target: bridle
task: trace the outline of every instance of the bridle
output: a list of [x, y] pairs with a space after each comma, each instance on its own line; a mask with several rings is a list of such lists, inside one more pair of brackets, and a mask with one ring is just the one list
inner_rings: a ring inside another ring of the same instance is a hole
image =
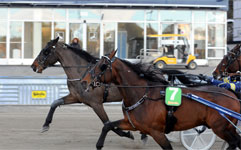
[[47, 59], [52, 55], [53, 55], [53, 50], [54, 52], [56, 48], [55, 44], [54, 46], [50, 46], [44, 49], [43, 50], [43, 55], [40, 60], [40, 58], [37, 59], [38, 64], [43, 68], [44, 68], [44, 64]]
[[[241, 53], [240, 49], [237, 53], [232, 52], [228, 52], [236, 55], [233, 56], [235, 57], [230, 56], [229, 54], [225, 55], [226, 60], [227, 58], [227, 62], [225, 65], [224, 61], [219, 67], [219, 69], [218, 67], [220, 73], [222, 77], [224, 76], [228, 76], [228, 72], [227, 71], [230, 66], [236, 61], [237, 61], [241, 61], [237, 58], [240, 57]], [[239, 71], [241, 68], [240, 63], [238, 62], [239, 67]], [[224, 71], [222, 71], [222, 68], [220, 67], [225, 66]]]
[[112, 77], [112, 64], [116, 59], [116, 57], [113, 57], [111, 60], [110, 58], [106, 56], [102, 56], [101, 60], [99, 61], [104, 60], [108, 63], [104, 64], [102, 64], [99, 69], [102, 71], [96, 75], [95, 74], [95, 70], [97, 66], [98, 63], [91, 69], [89, 73], [90, 73], [92, 82], [91, 83], [90, 85], [93, 87], [97, 87], [101, 86], [101, 81], [100, 81], [102, 76], [104, 75], [104, 79], [103, 83], [106, 83], [106, 81], [105, 73], [108, 69], [110, 72]]

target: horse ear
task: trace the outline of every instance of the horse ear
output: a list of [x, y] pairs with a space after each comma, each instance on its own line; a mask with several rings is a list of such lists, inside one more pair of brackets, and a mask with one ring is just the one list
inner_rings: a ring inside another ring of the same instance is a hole
[[58, 41], [59, 39], [59, 35], [57, 38], [53, 40], [53, 41], [55, 45]]
[[114, 57], [117, 51], [118, 50], [112, 50], [108, 57], [111, 59]]

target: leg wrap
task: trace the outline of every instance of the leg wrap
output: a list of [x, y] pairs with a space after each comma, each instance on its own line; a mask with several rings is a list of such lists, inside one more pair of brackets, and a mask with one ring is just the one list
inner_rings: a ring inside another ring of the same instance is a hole
[[55, 109], [59, 106], [64, 104], [64, 99], [60, 98], [62, 99], [55, 100], [51, 105], [51, 107], [48, 114], [44, 124], [43, 126], [49, 126], [49, 125], [52, 121], [53, 115], [55, 111]]
[[65, 99], [61, 98], [57, 100], [54, 100], [52, 104], [51, 103], [51, 108], [55, 108], [59, 106], [64, 104], [64, 100]]

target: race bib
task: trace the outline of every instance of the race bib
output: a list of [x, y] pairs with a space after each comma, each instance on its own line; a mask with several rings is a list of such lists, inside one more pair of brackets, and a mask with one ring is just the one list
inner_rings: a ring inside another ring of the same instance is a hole
[[181, 104], [182, 92], [181, 88], [175, 87], [168, 87], [166, 88], [165, 97], [165, 101], [166, 105], [171, 106], [180, 106]]

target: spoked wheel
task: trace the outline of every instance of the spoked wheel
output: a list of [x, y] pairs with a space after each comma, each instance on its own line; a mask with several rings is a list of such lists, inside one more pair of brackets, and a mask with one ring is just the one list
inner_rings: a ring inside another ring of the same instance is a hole
[[180, 142], [180, 138], [179, 131], [174, 131], [168, 134], [166, 134], [167, 139], [172, 142], [176, 142], [174, 143], [179, 142]]
[[211, 131], [213, 130], [206, 128], [208, 127], [203, 126], [199, 126], [185, 131], [181, 131], [180, 135], [181, 139], [181, 141], [184, 147], [189, 150], [209, 150], [214, 143], [216, 139], [216, 135]]

